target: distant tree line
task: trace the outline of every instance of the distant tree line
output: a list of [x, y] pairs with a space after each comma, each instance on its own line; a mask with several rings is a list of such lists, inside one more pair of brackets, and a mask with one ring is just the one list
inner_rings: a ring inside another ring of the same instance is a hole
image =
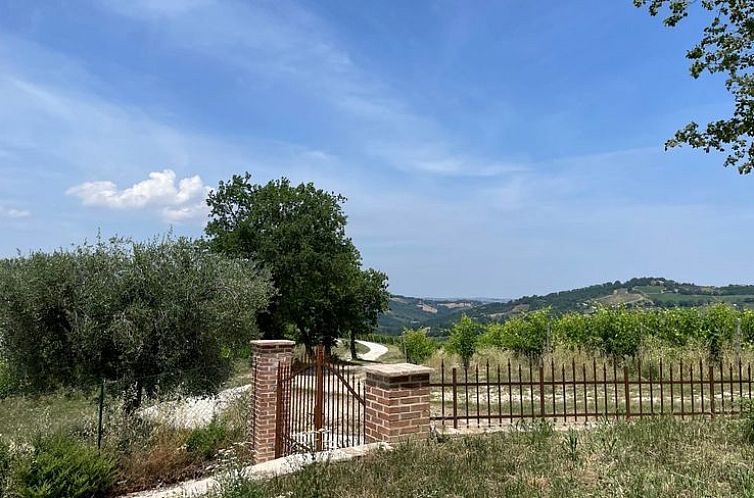
[[634, 309], [603, 307], [590, 314], [572, 312], [555, 316], [548, 308], [517, 315], [502, 323], [482, 323], [464, 315], [453, 325], [445, 342], [439, 342], [429, 337], [426, 329], [404, 330], [406, 356], [411, 361], [424, 362], [439, 348], [458, 355], [466, 368], [471, 358], [479, 348], [499, 348], [535, 359], [554, 347], [581, 350], [619, 358], [635, 356], [648, 341], [671, 348], [692, 345], [705, 347], [712, 359], [717, 358], [724, 348], [751, 347], [754, 343], [754, 311], [738, 309], [725, 304], [717, 304], [703, 307], [663, 309]]

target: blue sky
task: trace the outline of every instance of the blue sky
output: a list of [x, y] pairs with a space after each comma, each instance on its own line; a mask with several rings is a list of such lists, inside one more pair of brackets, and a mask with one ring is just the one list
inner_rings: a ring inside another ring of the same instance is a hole
[[162, 0], [41, 2], [0, 0], [0, 255], [63, 246], [95, 237], [98, 232], [145, 238], [172, 229], [177, 233], [200, 237], [206, 218], [203, 197], [218, 181], [248, 170], [259, 183], [282, 175], [340, 192], [348, 197], [349, 231], [368, 265], [388, 272], [393, 292], [427, 296], [519, 296], [650, 274], [709, 284], [754, 282], [749, 250], [754, 242], [751, 180], [721, 166], [723, 157], [685, 150], [663, 151], [662, 144], [681, 124], [727, 115], [732, 105], [718, 78], [690, 79], [684, 54], [701, 33], [701, 18], [670, 31], [626, 0], [579, 0], [566, 2], [400, 1], [366, 2]]

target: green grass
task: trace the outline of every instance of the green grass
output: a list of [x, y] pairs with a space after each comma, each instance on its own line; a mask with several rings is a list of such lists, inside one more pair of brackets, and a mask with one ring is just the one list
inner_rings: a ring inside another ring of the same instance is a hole
[[400, 345], [384, 345], [388, 348], [388, 352], [379, 358], [379, 362], [384, 363], [401, 363], [406, 362], [406, 360]]
[[603, 424], [592, 430], [557, 432], [544, 423], [522, 430], [483, 436], [472, 436], [442, 441], [423, 441], [398, 446], [394, 452], [378, 452], [359, 460], [342, 463], [313, 465], [298, 473], [259, 483], [237, 482], [229, 485], [217, 498], [271, 497], [275, 496], [376, 498], [381, 497], [545, 497], [654, 497], [701, 496], [709, 497], [754, 496], [754, 470], [751, 465], [754, 448], [744, 440], [741, 420], [684, 422], [658, 419], [632, 423]]
[[27, 443], [39, 433], [76, 432], [90, 432], [96, 429], [97, 407], [95, 401], [95, 395], [87, 396], [79, 393], [69, 394], [52, 394], [33, 396], [12, 396], [0, 399], [0, 435], [5, 439], [19, 443]]

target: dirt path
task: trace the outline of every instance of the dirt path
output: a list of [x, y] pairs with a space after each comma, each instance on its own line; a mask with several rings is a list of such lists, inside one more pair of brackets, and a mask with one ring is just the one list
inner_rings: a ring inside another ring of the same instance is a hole
[[388, 352], [388, 348], [381, 344], [360, 340], [355, 341], [361, 345], [369, 348], [369, 351], [358, 355], [359, 359], [367, 361], [379, 361], [379, 358]]

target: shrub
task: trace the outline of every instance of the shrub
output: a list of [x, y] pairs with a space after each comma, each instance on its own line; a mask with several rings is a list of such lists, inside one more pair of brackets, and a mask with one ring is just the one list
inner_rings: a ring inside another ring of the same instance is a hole
[[512, 318], [502, 324], [494, 323], [487, 325], [484, 333], [480, 338], [480, 344], [495, 346], [511, 350], [530, 357], [542, 354], [547, 342], [549, 315], [549, 309], [543, 309]]
[[216, 417], [208, 425], [194, 429], [190, 433], [186, 441], [186, 450], [190, 455], [197, 456], [207, 459], [211, 458], [228, 438], [228, 430], [224, 423], [220, 422]]
[[430, 358], [438, 346], [432, 339], [428, 337], [428, 333], [427, 329], [408, 329], [404, 331], [404, 347], [407, 361], [418, 364], [423, 363]]
[[104, 496], [115, 482], [115, 464], [112, 458], [99, 454], [96, 449], [88, 447], [69, 437], [58, 435], [37, 439], [30, 460], [20, 465], [17, 478], [14, 483], [18, 495], [25, 497], [68, 498], [92, 498]]
[[481, 329], [481, 325], [466, 315], [463, 315], [451, 330], [450, 336], [447, 343], [447, 348], [449, 352], [459, 355], [464, 368], [467, 369], [479, 343], [479, 337]]

